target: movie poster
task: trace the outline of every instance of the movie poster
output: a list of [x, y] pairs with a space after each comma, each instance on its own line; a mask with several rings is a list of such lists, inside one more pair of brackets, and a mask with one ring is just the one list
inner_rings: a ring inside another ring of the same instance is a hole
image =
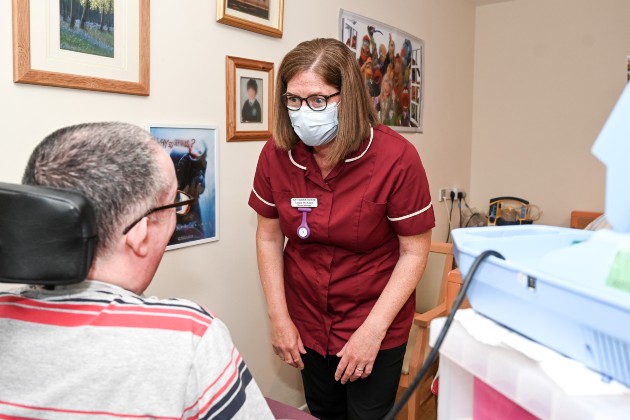
[[390, 26], [341, 9], [340, 18], [340, 40], [354, 51], [369, 93], [381, 123], [403, 132], [422, 132], [423, 90], [423, 62], [424, 44], [422, 40]]
[[177, 215], [177, 226], [167, 248], [168, 250], [218, 240], [217, 203], [217, 129], [212, 127], [188, 126], [173, 126], [151, 125], [149, 129], [151, 133], [170, 156], [176, 171], [178, 189], [196, 200], [186, 215]]

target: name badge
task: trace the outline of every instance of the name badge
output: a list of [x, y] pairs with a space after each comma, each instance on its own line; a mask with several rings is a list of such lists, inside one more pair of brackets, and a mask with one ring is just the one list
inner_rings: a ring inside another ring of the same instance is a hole
[[316, 198], [291, 198], [291, 206], [294, 208], [316, 208], [318, 205], [318, 199]]

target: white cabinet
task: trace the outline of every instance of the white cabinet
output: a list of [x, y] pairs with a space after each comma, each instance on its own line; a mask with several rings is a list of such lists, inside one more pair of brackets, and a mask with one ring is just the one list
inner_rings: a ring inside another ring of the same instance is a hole
[[[440, 351], [440, 375], [438, 405], [438, 420], [473, 419], [474, 404], [488, 404], [488, 398], [480, 399], [480, 393], [475, 393], [474, 379], [477, 378], [536, 417], [544, 419], [565, 420], [599, 419], [603, 420], [630, 419], [630, 390], [616, 383], [608, 384], [601, 382], [599, 376], [581, 366], [573, 366], [574, 361], [569, 361], [558, 354], [504, 328], [469, 310], [458, 313]], [[431, 323], [431, 344], [433, 344], [446, 319], [442, 318]], [[501, 407], [500, 403], [489, 409], [495, 411], [497, 419], [505, 418], [498, 411]], [[511, 415], [509, 420], [518, 420], [518, 416]], [[479, 317], [480, 325], [475, 325], [475, 317]], [[488, 329], [493, 331], [490, 336], [484, 334]]]

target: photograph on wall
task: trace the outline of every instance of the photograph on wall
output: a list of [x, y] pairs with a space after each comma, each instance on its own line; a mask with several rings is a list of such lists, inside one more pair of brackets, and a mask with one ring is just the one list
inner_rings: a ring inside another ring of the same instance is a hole
[[218, 240], [217, 194], [217, 176], [218, 172], [217, 163], [217, 128], [209, 126], [188, 126], [151, 124], [148, 129], [171, 158], [176, 172], [178, 190], [195, 200], [187, 214], [178, 214], [176, 229], [167, 246], [167, 250], [179, 248]]
[[627, 55], [627, 60], [626, 64], [627, 68], [627, 81], [630, 82], [630, 54], [628, 57]]
[[227, 7], [232, 10], [244, 13], [260, 18], [264, 19], [269, 20], [270, 4], [270, 0], [227, 0]]
[[342, 9], [340, 13], [339, 26], [340, 39], [356, 54], [357, 60], [380, 122], [402, 132], [422, 132], [424, 43], [421, 39], [388, 25]]
[[13, 42], [14, 82], [148, 96], [150, 92], [149, 52], [150, 36], [150, 0], [15, 0], [13, 10]]
[[273, 118], [274, 76], [274, 63], [238, 57], [226, 56], [226, 138], [227, 142], [267, 140], [272, 136]]
[[113, 58], [115, 49], [114, 38], [114, 0], [59, 0], [60, 45], [61, 49], [100, 56]]
[[248, 77], [244, 77], [240, 77], [240, 91], [241, 123], [261, 123], [263, 119], [263, 113], [261, 104], [264, 103], [263, 96], [263, 78]]
[[217, 22], [243, 29], [263, 34], [268, 36], [281, 38], [283, 33], [284, 0], [217, 0]]

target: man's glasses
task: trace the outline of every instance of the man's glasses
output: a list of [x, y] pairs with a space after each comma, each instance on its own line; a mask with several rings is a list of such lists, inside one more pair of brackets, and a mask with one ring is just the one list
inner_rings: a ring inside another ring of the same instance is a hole
[[301, 107], [303, 102], [306, 101], [307, 106], [314, 111], [322, 111], [326, 109], [328, 104], [328, 100], [333, 97], [340, 95], [340, 92], [338, 92], [333, 94], [325, 96], [326, 95], [312, 95], [305, 98], [295, 95], [288, 93], [283, 94], [282, 97], [283, 102], [288, 109], [294, 111], [298, 111]]
[[181, 215], [186, 215], [190, 212], [191, 208], [191, 204], [195, 202], [196, 199], [181, 191], [177, 191], [175, 199], [173, 203], [166, 205], [157, 207], [152, 209], [148, 211], [142, 216], [136, 220], [124, 229], [123, 234], [127, 234], [132, 228], [144, 218], [156, 212], [172, 208], [176, 208], [176, 214]]

